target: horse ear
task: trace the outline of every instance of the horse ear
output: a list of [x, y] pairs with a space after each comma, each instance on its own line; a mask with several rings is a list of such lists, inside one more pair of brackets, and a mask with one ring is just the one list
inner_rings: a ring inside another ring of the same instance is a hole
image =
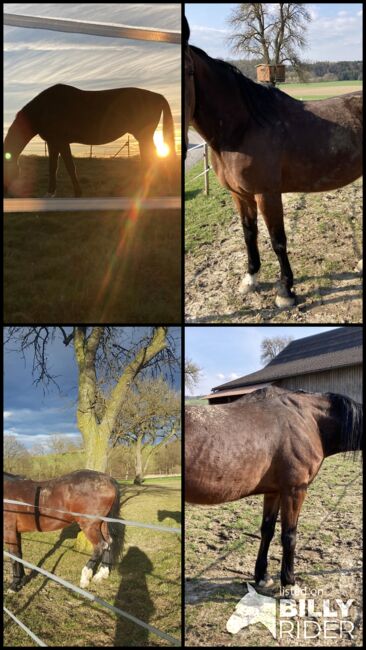
[[255, 589], [248, 583], [245, 584], [247, 584], [248, 592], [248, 593], [255, 594], [257, 593]]
[[184, 15], [183, 24], [183, 41], [186, 45], [188, 43], [190, 36], [190, 29], [186, 18]]

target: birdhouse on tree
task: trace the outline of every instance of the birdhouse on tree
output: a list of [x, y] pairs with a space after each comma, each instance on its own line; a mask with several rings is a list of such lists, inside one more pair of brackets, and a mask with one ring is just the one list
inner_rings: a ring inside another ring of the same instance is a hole
[[260, 64], [256, 66], [257, 72], [257, 81], [263, 83], [269, 83], [274, 84], [277, 82], [285, 82], [285, 65], [281, 64], [274, 65], [264, 64]]

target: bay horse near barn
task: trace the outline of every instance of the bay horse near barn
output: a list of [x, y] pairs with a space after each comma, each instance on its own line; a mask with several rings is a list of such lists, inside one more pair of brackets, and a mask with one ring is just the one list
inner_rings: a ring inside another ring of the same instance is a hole
[[233, 65], [210, 57], [205, 51], [188, 44], [189, 26], [184, 20], [185, 57], [185, 136], [184, 151], [188, 146], [188, 128], [190, 123], [210, 146], [212, 165], [220, 183], [230, 191], [241, 218], [248, 257], [248, 271], [238, 290], [245, 294], [257, 288], [260, 259], [257, 242], [257, 210], [261, 212], [269, 232], [273, 249], [279, 261], [280, 273], [276, 303], [278, 307], [290, 307], [296, 302], [293, 290], [293, 275], [287, 253], [281, 193], [290, 192], [316, 192], [335, 189], [352, 182], [362, 175], [362, 92], [353, 92], [329, 99], [303, 102], [295, 99], [277, 89], [256, 83], [246, 77]]
[[[86, 587], [94, 573], [93, 582], [99, 582], [104, 578], [108, 577], [110, 568], [118, 559], [121, 548], [121, 533], [119, 525], [97, 519], [82, 517], [88, 515], [119, 517], [120, 503], [119, 485], [115, 480], [102, 473], [90, 470], [79, 470], [52, 480], [36, 481], [4, 472], [4, 498], [31, 504], [28, 506], [4, 503], [4, 541], [10, 553], [22, 559], [21, 542], [21, 534], [25, 532], [48, 532], [64, 528], [76, 521], [93, 546], [93, 555], [82, 570], [80, 583], [80, 587]], [[13, 573], [13, 580], [9, 591], [18, 591], [23, 587], [25, 580], [24, 566], [12, 559]], [[99, 572], [94, 572], [101, 561]], [[69, 512], [79, 513], [74, 515]]]
[[27, 144], [34, 136], [38, 135], [47, 142], [49, 155], [49, 175], [48, 196], [54, 196], [56, 189], [56, 177], [59, 154], [61, 155], [73, 185], [75, 197], [82, 194], [70, 148], [70, 143], [79, 143], [89, 145], [100, 145], [114, 141], [126, 133], [132, 134], [139, 143], [141, 161], [144, 167], [149, 167], [154, 160], [155, 150], [153, 135], [163, 113], [163, 136], [171, 154], [175, 156], [174, 128], [171, 110], [167, 100], [161, 94], [138, 88], [125, 88], [97, 91], [84, 91], [69, 85], [57, 84], [43, 91], [21, 109], [10, 127], [4, 142], [4, 192], [11, 190], [11, 184], [19, 174], [18, 157]]
[[260, 586], [269, 586], [273, 583], [267, 573], [267, 554], [275, 529], [278, 512], [281, 511], [281, 539], [283, 550], [281, 573], [281, 582], [283, 586], [295, 584], [294, 569], [294, 559], [298, 519], [307, 489], [316, 476], [325, 458], [337, 453], [361, 450], [363, 443], [363, 406], [342, 395], [330, 393], [325, 394], [286, 390], [278, 387], [271, 386], [244, 396], [229, 404], [204, 407], [187, 407], [185, 411], [185, 497], [188, 502], [196, 504], [219, 504], [237, 500], [253, 494], [264, 494], [261, 541], [255, 568], [255, 581]]

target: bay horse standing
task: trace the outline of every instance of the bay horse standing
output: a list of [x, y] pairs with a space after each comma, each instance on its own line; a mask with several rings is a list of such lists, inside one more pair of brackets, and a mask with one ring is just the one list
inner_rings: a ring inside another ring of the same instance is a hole
[[47, 142], [49, 155], [49, 175], [48, 196], [54, 196], [56, 191], [56, 178], [59, 155], [61, 156], [72, 182], [75, 196], [79, 197], [82, 193], [69, 145], [74, 142], [89, 145], [98, 145], [112, 142], [126, 133], [130, 133], [138, 140], [142, 165], [150, 167], [156, 155], [153, 136], [163, 113], [163, 136], [172, 156], [175, 156], [174, 127], [170, 106], [163, 95], [143, 89], [135, 88], [123, 88], [99, 91], [84, 91], [69, 85], [57, 84], [43, 91], [22, 108], [11, 125], [4, 142], [4, 193], [11, 191], [11, 185], [17, 178], [19, 173], [18, 162], [19, 155], [31, 139], [37, 135]]
[[185, 412], [185, 498], [189, 503], [210, 505], [233, 501], [255, 494], [264, 494], [261, 540], [255, 568], [255, 581], [260, 586], [270, 586], [273, 582], [267, 573], [267, 558], [269, 546], [274, 534], [278, 512], [281, 511], [281, 539], [283, 550], [281, 573], [281, 582], [283, 586], [295, 584], [294, 569], [294, 559], [298, 519], [307, 489], [316, 476], [325, 458], [338, 453], [363, 449], [363, 406], [342, 395], [330, 393], [325, 394], [286, 390], [272, 386], [254, 392], [228, 404], [203, 407], [186, 407]]
[[257, 242], [257, 210], [261, 212], [269, 232], [273, 249], [280, 264], [280, 278], [275, 302], [278, 307], [291, 307], [296, 301], [293, 286], [293, 273], [288, 259], [281, 193], [290, 192], [316, 192], [335, 189], [352, 182], [362, 175], [362, 92], [358, 91], [319, 101], [298, 101], [278, 89], [256, 83], [246, 77], [233, 65], [210, 57], [205, 51], [188, 44], [190, 32], [185, 18], [183, 31], [185, 46], [185, 137], [184, 150], [186, 154], [188, 143], [188, 129], [190, 122], [210, 146], [212, 165], [220, 183], [230, 191], [241, 218], [248, 257], [248, 271], [239, 288], [243, 295], [258, 288], [258, 275], [260, 268], [260, 258]]
[[[4, 540], [9, 552], [22, 559], [21, 534], [25, 532], [48, 532], [64, 528], [76, 521], [94, 548], [92, 557], [81, 571], [80, 587], [87, 587], [94, 573], [93, 582], [99, 582], [104, 578], [108, 577], [111, 566], [117, 561], [121, 550], [121, 530], [119, 525], [97, 519], [83, 518], [83, 514], [115, 517], [119, 517], [120, 503], [120, 492], [118, 483], [110, 477], [102, 473], [90, 470], [79, 470], [52, 480], [36, 481], [4, 472], [4, 498], [32, 504], [27, 506], [4, 503]], [[24, 566], [12, 559], [13, 579], [9, 591], [18, 591], [23, 587], [25, 579]], [[94, 572], [101, 561], [99, 572]], [[68, 512], [81, 513], [81, 515], [73, 515]]]

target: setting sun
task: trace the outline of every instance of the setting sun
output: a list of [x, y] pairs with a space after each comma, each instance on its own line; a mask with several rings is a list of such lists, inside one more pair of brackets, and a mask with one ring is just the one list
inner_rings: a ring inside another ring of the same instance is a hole
[[169, 151], [169, 146], [164, 142], [162, 133], [157, 131], [154, 135], [154, 143], [156, 148], [157, 154], [160, 157], [164, 157], [168, 156], [170, 149]]

